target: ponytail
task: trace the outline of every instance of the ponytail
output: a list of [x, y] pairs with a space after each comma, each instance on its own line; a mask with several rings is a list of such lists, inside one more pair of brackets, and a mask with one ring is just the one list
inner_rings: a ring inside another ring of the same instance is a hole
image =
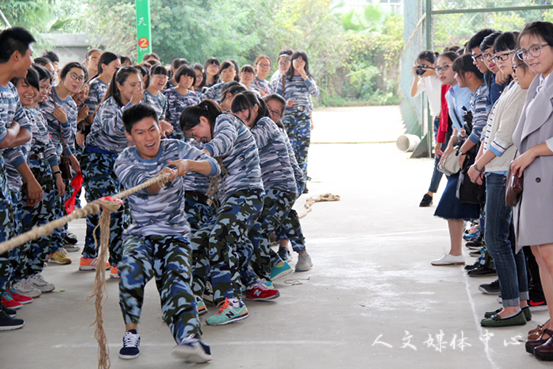
[[212, 136], [216, 118], [223, 113], [220, 108], [212, 99], [207, 99], [196, 105], [190, 106], [184, 109], [180, 116], [179, 121], [182, 132], [185, 132], [191, 129], [200, 124], [200, 117], [204, 117], [210, 122]]

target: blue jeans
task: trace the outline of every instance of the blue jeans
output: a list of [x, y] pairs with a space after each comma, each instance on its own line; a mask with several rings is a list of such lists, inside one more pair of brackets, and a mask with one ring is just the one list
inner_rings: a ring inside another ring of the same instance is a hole
[[[435, 155], [435, 159], [433, 172], [428, 192], [429, 191], [433, 193], [436, 193], [439, 187], [439, 185], [443, 175], [443, 173], [438, 170], [438, 165], [441, 158], [441, 155]], [[448, 146], [444, 143], [440, 144], [441, 149], [443, 152], [447, 147]]]
[[505, 175], [492, 173], [486, 174], [486, 202], [485, 206], [486, 216], [486, 221], [484, 237], [488, 250], [494, 261], [499, 280], [501, 293], [504, 307], [515, 306], [519, 306], [521, 300], [528, 300], [528, 283], [526, 271], [526, 263], [522, 250], [515, 254], [514, 230], [512, 222], [512, 207], [505, 206]]

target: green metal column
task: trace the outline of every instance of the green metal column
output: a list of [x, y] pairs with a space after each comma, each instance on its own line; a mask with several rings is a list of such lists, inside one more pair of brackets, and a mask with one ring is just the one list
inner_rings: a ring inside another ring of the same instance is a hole
[[151, 41], [150, 9], [150, 0], [136, 0], [136, 8], [137, 30], [137, 38], [138, 58], [138, 62], [141, 62], [144, 54], [152, 52]]

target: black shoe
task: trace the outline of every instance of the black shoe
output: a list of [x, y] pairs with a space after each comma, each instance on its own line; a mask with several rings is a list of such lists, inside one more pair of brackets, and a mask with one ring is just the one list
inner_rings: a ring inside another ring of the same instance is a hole
[[483, 267], [479, 267], [469, 271], [467, 274], [471, 277], [491, 276], [492, 276], [497, 274], [495, 270], [496, 269], [492, 269]]
[[74, 245], [78, 243], [78, 241], [77, 236], [69, 232], [68, 231], [64, 237], [65, 242], [69, 244]]
[[24, 320], [15, 318], [13, 318], [7, 314], [4, 310], [0, 310], [0, 331], [14, 330], [17, 329], [22, 328], [24, 325]]
[[481, 248], [480, 250], [472, 251], [468, 254], [472, 257], [479, 257], [481, 254]]
[[465, 266], [465, 270], [469, 271], [481, 267], [481, 265], [479, 261], [475, 262], [475, 263], [471, 265], [467, 265]]
[[499, 281], [498, 279], [488, 284], [481, 284], [478, 288], [482, 293], [492, 295], [500, 295], [500, 290]]
[[433, 197], [427, 194], [425, 194], [422, 199], [419, 205], [419, 207], [428, 207], [432, 205], [433, 203]]
[[482, 238], [478, 238], [475, 240], [466, 242], [465, 246], [468, 248], [474, 249], [475, 248], [480, 248], [484, 246], [485, 244]]

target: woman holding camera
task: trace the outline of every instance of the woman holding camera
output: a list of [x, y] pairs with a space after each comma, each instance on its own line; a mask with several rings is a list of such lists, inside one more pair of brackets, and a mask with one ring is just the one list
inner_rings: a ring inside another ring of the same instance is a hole
[[[423, 51], [418, 55], [415, 66], [413, 68], [413, 73], [414, 77], [411, 89], [411, 97], [415, 97], [426, 91], [428, 95], [431, 116], [433, 117], [434, 131], [435, 137], [438, 130], [441, 110], [441, 92], [442, 84], [436, 76], [434, 69], [437, 58], [437, 54], [431, 51]], [[433, 196], [437, 191], [440, 181], [442, 177], [442, 173], [437, 170], [437, 165], [443, 151], [442, 144], [437, 144], [436, 149], [435, 162], [433, 174], [428, 192], [424, 196], [419, 206], [424, 207], [432, 206]]]

